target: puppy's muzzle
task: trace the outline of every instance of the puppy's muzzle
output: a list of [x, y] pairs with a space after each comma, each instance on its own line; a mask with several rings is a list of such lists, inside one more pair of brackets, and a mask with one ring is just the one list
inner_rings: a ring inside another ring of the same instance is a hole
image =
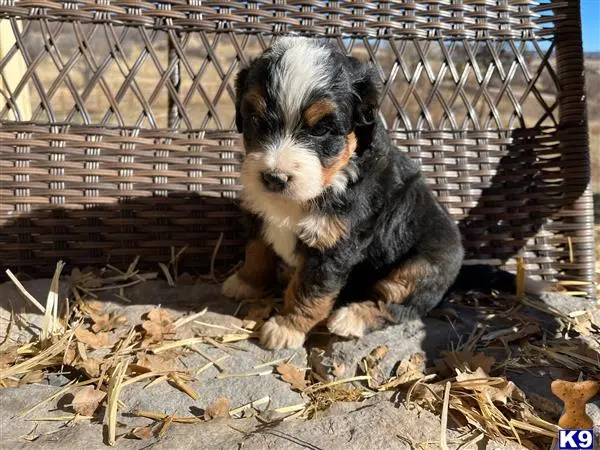
[[292, 177], [290, 175], [280, 172], [262, 172], [262, 181], [264, 185], [269, 191], [274, 192], [281, 192], [287, 187], [290, 182]]

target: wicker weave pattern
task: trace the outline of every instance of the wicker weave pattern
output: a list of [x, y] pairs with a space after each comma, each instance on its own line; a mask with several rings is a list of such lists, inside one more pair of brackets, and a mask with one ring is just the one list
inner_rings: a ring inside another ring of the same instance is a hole
[[[294, 32], [333, 39], [346, 51], [374, 63], [382, 85], [381, 113], [396, 144], [419, 161], [435, 192], [461, 224], [469, 257], [514, 267], [514, 255], [523, 255], [530, 272], [549, 278], [564, 277], [590, 280], [593, 275], [592, 207], [586, 187], [589, 177], [583, 84], [577, 64], [582, 65], [577, 7], [565, 2], [467, 0], [351, 2], [318, 1], [236, 2], [217, 1], [105, 2], [0, 1], [0, 16], [9, 19], [17, 37], [15, 46], [0, 60], [0, 120], [4, 124], [0, 132], [0, 260], [6, 265], [44, 273], [61, 257], [78, 264], [127, 262], [139, 254], [147, 262], [170, 260], [172, 247], [189, 246], [183, 266], [204, 271], [222, 232], [218, 261], [222, 267], [236, 262], [245, 240], [233, 205], [242, 151], [234, 129], [233, 80], [238, 68], [263, 50], [281, 33]], [[28, 69], [15, 83], [6, 80], [10, 63], [21, 56]], [[32, 114], [19, 110], [18, 98], [27, 86], [33, 101]]]
[[548, 14], [552, 7], [529, 0], [453, 0], [409, 1], [395, 0], [377, 2], [308, 0], [294, 1], [196, 1], [174, 0], [163, 2], [147, 2], [135, 0], [97, 2], [88, 0], [74, 1], [29, 0], [4, 1], [0, 9], [0, 14], [52, 20], [101, 23], [183, 31], [223, 32], [240, 31], [251, 33], [303, 33], [334, 36], [349, 35], [364, 37], [398, 36], [412, 38], [482, 39], [489, 38], [512, 39], [527, 39], [552, 33], [552, 21]]
[[[9, 97], [18, 98], [26, 86], [39, 99], [31, 117], [26, 118], [14, 102], [6, 102], [0, 113], [2, 119], [31, 120], [37, 123], [72, 123], [113, 127], [205, 129], [234, 130], [232, 82], [239, 65], [266, 48], [271, 41], [263, 37], [226, 33], [209, 35], [202, 32], [180, 34], [148, 31], [142, 28], [115, 28], [105, 25], [54, 24], [30, 22], [19, 37], [17, 47], [0, 62], [0, 69], [18, 56], [18, 46], [29, 69]], [[343, 50], [375, 63], [383, 88], [382, 108], [390, 129], [511, 129], [517, 126], [556, 125], [556, 75], [549, 61], [554, 46], [545, 49], [536, 41], [468, 41], [456, 42], [391, 39], [370, 40], [350, 38], [338, 41]], [[43, 79], [44, 73], [52, 73], [52, 80]]]

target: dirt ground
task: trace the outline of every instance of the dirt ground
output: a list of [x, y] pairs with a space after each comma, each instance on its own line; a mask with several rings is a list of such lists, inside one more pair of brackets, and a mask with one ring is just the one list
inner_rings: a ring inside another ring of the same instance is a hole
[[[599, 377], [598, 313], [587, 315], [582, 312], [594, 307], [589, 301], [553, 294], [519, 303], [512, 296], [488, 298], [474, 294], [451, 298], [425, 320], [393, 326], [356, 340], [336, 339], [317, 329], [305, 349], [265, 351], [257, 343], [254, 330], [279, 303], [274, 298], [242, 305], [221, 297], [219, 285], [181, 277], [172, 285], [159, 279], [134, 282], [89, 272], [62, 277], [58, 287], [57, 322], [49, 321], [23, 294], [24, 290], [42, 303], [51, 290], [51, 280], [26, 281], [21, 291], [11, 282], [0, 285], [0, 321], [3, 343], [0, 349], [0, 428], [3, 444], [13, 448], [103, 448], [114, 439], [117, 448], [177, 448], [260, 449], [265, 448], [434, 449], [443, 445], [453, 449], [550, 448], [563, 405], [549, 389], [553, 380]], [[590, 402], [586, 408], [600, 431], [600, 398]], [[40, 338], [45, 328], [51, 331], [45, 341]]]

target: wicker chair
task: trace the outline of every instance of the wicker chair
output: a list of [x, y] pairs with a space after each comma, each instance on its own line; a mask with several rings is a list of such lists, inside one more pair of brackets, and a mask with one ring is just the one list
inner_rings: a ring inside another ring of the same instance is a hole
[[3, 265], [33, 275], [47, 275], [60, 258], [72, 265], [127, 264], [137, 256], [147, 264], [170, 261], [173, 252], [187, 246], [179, 266], [184, 271], [207, 271], [212, 259], [222, 269], [237, 263], [245, 242], [235, 203], [241, 147], [234, 125], [233, 82], [237, 69], [282, 34], [291, 33], [325, 37], [336, 41], [348, 52], [373, 61], [383, 82], [382, 115], [397, 146], [420, 162], [435, 191], [462, 226], [468, 257], [515, 269], [516, 256], [522, 256], [528, 273], [548, 279], [580, 280], [577, 290], [593, 295], [594, 251], [581, 33], [579, 1], [481, 0], [450, 0], [351, 2], [316, 0], [285, 1], [117, 0], [0, 0], [0, 17], [4, 32], [0, 44], [0, 260]]

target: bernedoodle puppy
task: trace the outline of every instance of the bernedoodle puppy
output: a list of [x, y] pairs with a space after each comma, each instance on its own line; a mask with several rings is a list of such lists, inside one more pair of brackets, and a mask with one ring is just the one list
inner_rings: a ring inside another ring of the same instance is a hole
[[[336, 46], [308, 38], [284, 37], [239, 73], [236, 82], [236, 124], [243, 137], [245, 156], [241, 171], [242, 206], [251, 216], [252, 229], [243, 267], [223, 284], [223, 294], [237, 299], [258, 296], [275, 284], [278, 262], [282, 261], [294, 270], [284, 294], [284, 306], [281, 314], [270, 318], [261, 329], [261, 343], [268, 348], [298, 347], [303, 344], [306, 334], [316, 325], [325, 321], [330, 332], [342, 336], [359, 337], [388, 323], [395, 323], [424, 315], [437, 305], [457, 278], [463, 262], [463, 248], [456, 224], [428, 187], [417, 165], [392, 144], [377, 113], [378, 89], [372, 67], [342, 53]], [[482, 266], [465, 266], [471, 273], [485, 272], [487, 285], [514, 286], [514, 276]]]

